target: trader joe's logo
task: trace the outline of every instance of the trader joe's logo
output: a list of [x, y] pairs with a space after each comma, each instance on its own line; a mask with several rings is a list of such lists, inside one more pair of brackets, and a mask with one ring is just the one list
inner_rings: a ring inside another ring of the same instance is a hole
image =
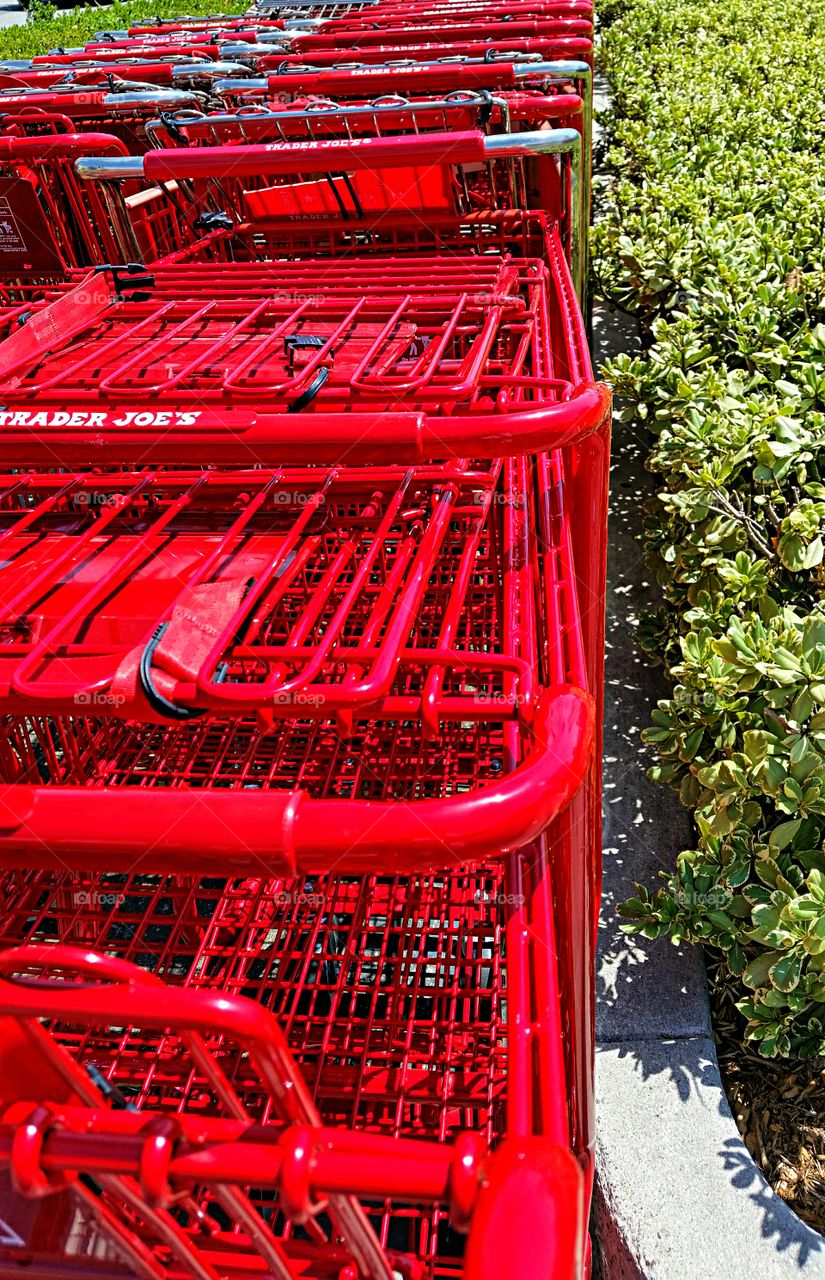
[[134, 428], [157, 427], [181, 428], [195, 426], [202, 415], [202, 411], [145, 411], [131, 410], [114, 413], [82, 410], [73, 411], [59, 410], [8, 410], [0, 411], [0, 425], [8, 427], [49, 428], [65, 427], [80, 428], [130, 427]]

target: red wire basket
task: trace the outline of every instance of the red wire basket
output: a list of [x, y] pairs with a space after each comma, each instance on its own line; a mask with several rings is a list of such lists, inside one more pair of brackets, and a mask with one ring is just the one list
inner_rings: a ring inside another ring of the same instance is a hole
[[[109, 187], [81, 181], [74, 166], [80, 156], [128, 157], [126, 145], [112, 134], [69, 132], [30, 137], [0, 137], [0, 296], [7, 306], [42, 297], [44, 290], [65, 280], [72, 269], [135, 257], [152, 259], [181, 247], [198, 235], [187, 222], [187, 212], [168, 190], [164, 194], [131, 182], [114, 195]], [[197, 210], [190, 216], [189, 223], [196, 221]]]
[[[158, 259], [193, 241], [201, 229], [251, 217], [258, 223], [274, 216], [284, 222], [347, 223], [346, 235], [380, 218], [381, 227], [450, 218], [528, 207], [563, 209], [567, 250], [580, 288], [582, 225], [586, 203], [580, 196], [582, 165], [580, 136], [571, 129], [489, 137], [467, 132], [350, 137], [352, 108], [342, 109], [326, 121], [327, 143], [312, 143], [315, 113], [294, 111], [289, 130], [308, 139], [291, 144], [263, 143], [258, 148], [227, 147], [151, 153], [142, 159], [128, 159], [120, 140], [100, 133], [0, 139], [0, 162], [8, 175], [0, 178], [0, 213], [6, 212], [9, 231], [0, 247], [0, 276], [6, 276], [6, 302], [19, 303], [73, 268], [87, 264]], [[403, 116], [412, 130], [445, 119], [443, 109], [416, 103]], [[465, 109], [458, 106], [446, 121], [455, 125]], [[533, 121], [534, 99], [521, 109]], [[560, 155], [567, 156], [568, 177], [561, 172]], [[113, 157], [107, 161], [91, 157], [102, 152]]]
[[153, 147], [165, 148], [300, 141], [322, 141], [334, 137], [397, 136], [405, 133], [458, 132], [479, 128], [492, 134], [540, 129], [551, 123], [565, 125], [574, 123], [583, 112], [583, 99], [575, 94], [547, 94], [531, 91], [517, 93], [502, 91], [493, 98], [488, 92], [464, 90], [446, 97], [410, 102], [396, 96], [342, 105], [331, 99], [305, 98], [280, 111], [251, 106], [230, 112], [206, 114], [186, 109], [165, 112], [162, 118], [147, 123], [146, 131]]
[[[445, 44], [450, 46], [464, 42], [506, 40], [511, 46], [534, 39], [573, 38], [593, 39], [593, 25], [590, 18], [568, 13], [559, 16], [551, 12], [536, 18], [504, 14], [500, 10], [498, 14], [487, 12], [480, 18], [464, 19], [460, 12], [442, 17], [434, 16], [416, 21], [398, 19], [392, 16], [367, 23], [336, 22], [320, 28], [310, 34], [285, 30], [279, 37], [271, 56], [283, 52], [313, 56], [318, 51], [331, 49], [351, 53], [357, 58], [364, 49], [374, 46]], [[269, 57], [263, 45], [249, 45], [248, 57], [254, 66], [260, 52]]]
[[0, 858], [6, 865], [108, 867], [114, 864], [210, 873], [230, 865], [266, 865], [275, 876], [338, 867], [361, 873], [388, 864], [403, 872], [488, 857], [532, 841], [582, 788], [593, 750], [593, 708], [587, 693], [568, 529], [557, 459], [539, 459], [534, 482], [523, 459], [489, 468], [282, 473], [8, 477], [5, 490], [7, 553], [16, 567], [8, 583], [3, 668], [8, 708], [37, 704], [41, 711], [6, 721], [3, 741]]
[[180, 52], [161, 51], [160, 56], [120, 55], [114, 59], [81, 52], [77, 55], [57, 55], [41, 59], [15, 61], [6, 65], [0, 64], [0, 89], [18, 93], [26, 90], [59, 91], [63, 85], [71, 89], [84, 88], [90, 91], [145, 91], [152, 87], [174, 87], [207, 91], [217, 79], [248, 74], [247, 68], [242, 64]]
[[[151, 275], [111, 271], [93, 275], [40, 309], [0, 346], [0, 394], [5, 405], [0, 421], [11, 429], [0, 445], [0, 457], [32, 461], [52, 445], [66, 463], [78, 428], [98, 428], [97, 458], [120, 446], [119, 462], [140, 447], [139, 461], [189, 462], [208, 441], [211, 461], [367, 460], [473, 456], [510, 452], [550, 448], [593, 430], [605, 417], [607, 394], [593, 382], [558, 235], [550, 244], [554, 274], [540, 260], [445, 255], [440, 284], [430, 288], [433, 258], [379, 257], [332, 264], [189, 264], [161, 266]], [[166, 397], [166, 410], [147, 408], [159, 396]], [[296, 439], [294, 414], [307, 420]]]
[[[0, 1125], [0, 1273], [82, 1280], [241, 1280], [255, 1273], [290, 1280], [582, 1279], [592, 1174], [593, 954], [598, 887], [598, 748], [609, 395], [594, 382], [579, 305], [585, 271], [592, 8], [588, 2], [492, 4], [298, 4], [274, 20], [180, 20], [0, 69], [0, 82], [20, 99], [0, 141], [0, 233], [6, 311], [0, 316], [0, 886]], [[224, 92], [227, 77], [271, 99], [340, 91], [347, 104], [299, 102], [282, 111], [171, 115], [154, 124], [111, 76]], [[403, 77], [411, 100], [375, 100]]]
[[[184, 245], [196, 226], [247, 226], [252, 247], [243, 256], [283, 258], [371, 253], [386, 246], [445, 252], [449, 241], [482, 252], [496, 245], [496, 226], [504, 214], [515, 220], [526, 210], [545, 210], [546, 229], [529, 252], [533, 256], [547, 256], [546, 237], [560, 220], [577, 292], [581, 290], [583, 221], [587, 201], [582, 199], [582, 137], [576, 129], [550, 129], [486, 136], [479, 131], [416, 133], [393, 136], [348, 136], [347, 107], [332, 124], [341, 134], [321, 142], [313, 140], [314, 112], [296, 111], [292, 127], [308, 131], [306, 141], [154, 150], [139, 158], [79, 159], [76, 170], [109, 205], [113, 225], [121, 229], [129, 248], [120, 259], [139, 260], [142, 251], [136, 235], [129, 241], [129, 219], [144, 200], [159, 224], [178, 222], [177, 239]], [[427, 113], [426, 105], [410, 105], [410, 123]], [[125, 195], [143, 179], [148, 184], [140, 194]], [[321, 232], [329, 232], [326, 250]]]
[[302, 25], [316, 25], [322, 30], [333, 29], [340, 18], [345, 17], [347, 27], [364, 26], [380, 19], [405, 17], [421, 23], [432, 18], [447, 20], [457, 13], [464, 15], [524, 14], [537, 17], [556, 15], [591, 16], [594, 9], [590, 0], [554, 0], [542, 5], [533, 0], [519, 0], [506, 6], [487, 0], [476, 0], [456, 7], [449, 4], [373, 3], [358, 5], [334, 5], [330, 21], [313, 15], [310, 10], [317, 6], [303, 6], [294, 18], [267, 17], [257, 10], [248, 16], [224, 15], [208, 18], [146, 20], [135, 23], [126, 30], [98, 32], [85, 48], [109, 48], [121, 45], [128, 47], [130, 41], [152, 42], [199, 37], [206, 34], [215, 39], [239, 39], [252, 40], [277, 39], [279, 31]]
[[[546, 1019], [527, 1056], [506, 1031], [505, 958], [519, 921], [544, 925], [548, 884], [538, 879], [506, 910], [501, 877], [488, 873], [441, 880], [237, 884], [220, 889], [136, 879], [75, 884], [29, 880], [3, 926], [13, 931], [26, 903], [40, 908], [22, 927], [29, 936], [87, 933], [97, 922], [126, 954], [140, 954], [144, 970], [78, 946], [39, 946], [3, 953], [0, 998], [6, 1047], [14, 1052], [16, 1070], [0, 1069], [0, 1169], [8, 1180], [2, 1206], [8, 1231], [0, 1250], [7, 1262], [86, 1275], [93, 1258], [106, 1274], [240, 1276], [263, 1266], [278, 1276], [493, 1277], [515, 1257], [502, 1220], [518, 1235], [519, 1274], [570, 1278], [579, 1274], [585, 1173], [572, 1155], [553, 934], [529, 949], [536, 968], [524, 970], [510, 1001], [524, 997], [530, 1017]], [[461, 1235], [470, 1227], [463, 1268]]]

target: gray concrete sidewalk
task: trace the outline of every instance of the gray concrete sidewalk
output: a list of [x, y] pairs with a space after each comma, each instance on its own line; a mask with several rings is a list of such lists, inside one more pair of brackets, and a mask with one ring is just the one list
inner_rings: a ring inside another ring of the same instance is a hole
[[15, 0], [0, 0], [0, 28], [25, 24], [27, 17], [27, 11]]

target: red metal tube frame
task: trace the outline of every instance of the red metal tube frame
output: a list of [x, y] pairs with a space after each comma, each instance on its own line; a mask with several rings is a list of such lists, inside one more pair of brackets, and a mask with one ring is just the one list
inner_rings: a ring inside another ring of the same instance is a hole
[[53, 159], [67, 159], [83, 155], [106, 155], [120, 157], [128, 156], [129, 152], [124, 142], [107, 133], [73, 133], [33, 138], [0, 137], [0, 162], [47, 162]]
[[[368, 46], [358, 48], [350, 61], [363, 64], [383, 63], [400, 59], [431, 63], [439, 58], [487, 58], [491, 61], [499, 58], [503, 61], [513, 61], [520, 54], [536, 54], [547, 60], [569, 59], [586, 61], [592, 68], [593, 62], [593, 41], [585, 37], [526, 38], [518, 43], [516, 51], [507, 40], [504, 32], [497, 46], [481, 40], [448, 42], [436, 40], [419, 44]], [[315, 67], [332, 66], [350, 60], [342, 49], [314, 49], [306, 53], [268, 54], [259, 56], [254, 63], [260, 73], [311, 63]]]
[[[63, 466], [140, 464], [145, 465], [189, 465], [193, 456], [208, 457], [212, 464], [233, 466], [347, 462], [352, 465], [392, 460], [403, 465], [472, 457], [483, 459], [549, 451], [583, 441], [606, 421], [610, 411], [611, 395], [603, 384], [587, 383], [568, 400], [532, 410], [499, 414], [429, 418], [423, 414], [313, 414], [301, 419], [299, 434], [295, 417], [288, 414], [257, 414], [252, 411], [202, 412], [197, 428], [176, 428], [160, 433], [151, 426], [139, 429], [112, 426], [114, 421], [132, 410], [142, 414], [143, 406], [123, 406], [94, 413], [95, 428], [27, 427], [21, 420], [33, 414], [14, 410], [0, 411], [0, 462], [3, 466], [54, 465], [57, 458]], [[74, 415], [55, 411], [48, 416], [69, 421]]]
[[[467, 1280], [500, 1280], [501, 1275], [542, 1276], [544, 1280], [575, 1280], [580, 1276], [584, 1180], [572, 1152], [541, 1138], [508, 1138], [492, 1158], [479, 1138], [465, 1133], [449, 1146], [322, 1127], [273, 1016], [252, 1000], [209, 990], [174, 989], [127, 962], [71, 947], [29, 946], [0, 954], [0, 1013], [32, 1031], [30, 1046], [63, 1084], [59, 1099], [26, 1101], [18, 1087], [0, 1119], [0, 1167], [9, 1169], [16, 1194], [38, 1198], [75, 1186], [80, 1172], [93, 1177], [132, 1208], [128, 1227], [109, 1211], [102, 1225], [139, 1265], [141, 1252], [134, 1214], [166, 1228], [166, 1240], [178, 1262], [199, 1264], [199, 1250], [188, 1251], [185, 1235], [166, 1222], [166, 1206], [197, 1185], [229, 1190], [231, 1209], [250, 1209], [242, 1220], [278, 1275], [291, 1274], [270, 1232], [262, 1225], [257, 1241], [253, 1207], [238, 1195], [241, 1185], [278, 1189], [282, 1211], [301, 1222], [325, 1196], [364, 1275], [388, 1277], [393, 1273], [353, 1195], [448, 1203], [455, 1228], [470, 1232], [465, 1269]], [[42, 1018], [86, 1026], [123, 1025], [125, 1015], [131, 1028], [174, 1029], [227, 1112], [227, 1119], [179, 1114], [173, 1117], [107, 1109], [80, 1066], [39, 1026]], [[280, 1124], [255, 1125], [203, 1038], [212, 1033], [238, 1042], [273, 1098]], [[11, 979], [35, 969], [78, 974], [81, 980], [58, 984], [46, 978]], [[517, 1245], [509, 1240], [516, 1226]]]
[[483, 162], [485, 158], [484, 136], [479, 130], [453, 133], [434, 133], [430, 135], [404, 135], [394, 138], [368, 137], [357, 139], [336, 139], [320, 143], [276, 143], [234, 147], [213, 147], [195, 150], [158, 150], [147, 153], [142, 162], [143, 176], [151, 182], [192, 178], [213, 178], [326, 172], [331, 169], [356, 168], [404, 167], [409, 164], [455, 164]]
[[[487, 15], [474, 22], [467, 22], [457, 15], [455, 20], [442, 23], [437, 21], [401, 25], [377, 24], [375, 28], [347, 26], [346, 30], [321, 31], [292, 40], [285, 31], [283, 43], [290, 52], [311, 53], [323, 49], [342, 49], [356, 56], [361, 49], [375, 45], [414, 44], [433, 39], [443, 30], [449, 41], [463, 41], [481, 38], [494, 39], [498, 36], [517, 43], [526, 38], [547, 37], [593, 37], [593, 23], [586, 19], [573, 16], [555, 17], [544, 19], [522, 19], [517, 16], [513, 21], [496, 21], [495, 16]], [[265, 45], [251, 47], [253, 57], [259, 50], [265, 53]]]
[[331, 870], [356, 874], [387, 873], [410, 874], [484, 860], [529, 843], [567, 806], [582, 784], [593, 752], [595, 728], [594, 704], [588, 693], [562, 685], [539, 697], [531, 730], [532, 741], [522, 763], [495, 785], [445, 798], [412, 802], [385, 802], [315, 799], [300, 791], [284, 792], [202, 790], [188, 792], [189, 806], [181, 808], [179, 791], [12, 785], [0, 791], [0, 864], [21, 867], [67, 867], [90, 870], [111, 868], [113, 857], [149, 872], [237, 875], [244, 870], [285, 878]]

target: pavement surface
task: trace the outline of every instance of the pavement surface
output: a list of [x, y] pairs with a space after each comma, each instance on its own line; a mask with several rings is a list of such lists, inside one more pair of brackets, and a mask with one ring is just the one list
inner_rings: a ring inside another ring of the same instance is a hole
[[25, 24], [27, 16], [26, 10], [14, 0], [0, 0], [0, 28], [21, 25]]

